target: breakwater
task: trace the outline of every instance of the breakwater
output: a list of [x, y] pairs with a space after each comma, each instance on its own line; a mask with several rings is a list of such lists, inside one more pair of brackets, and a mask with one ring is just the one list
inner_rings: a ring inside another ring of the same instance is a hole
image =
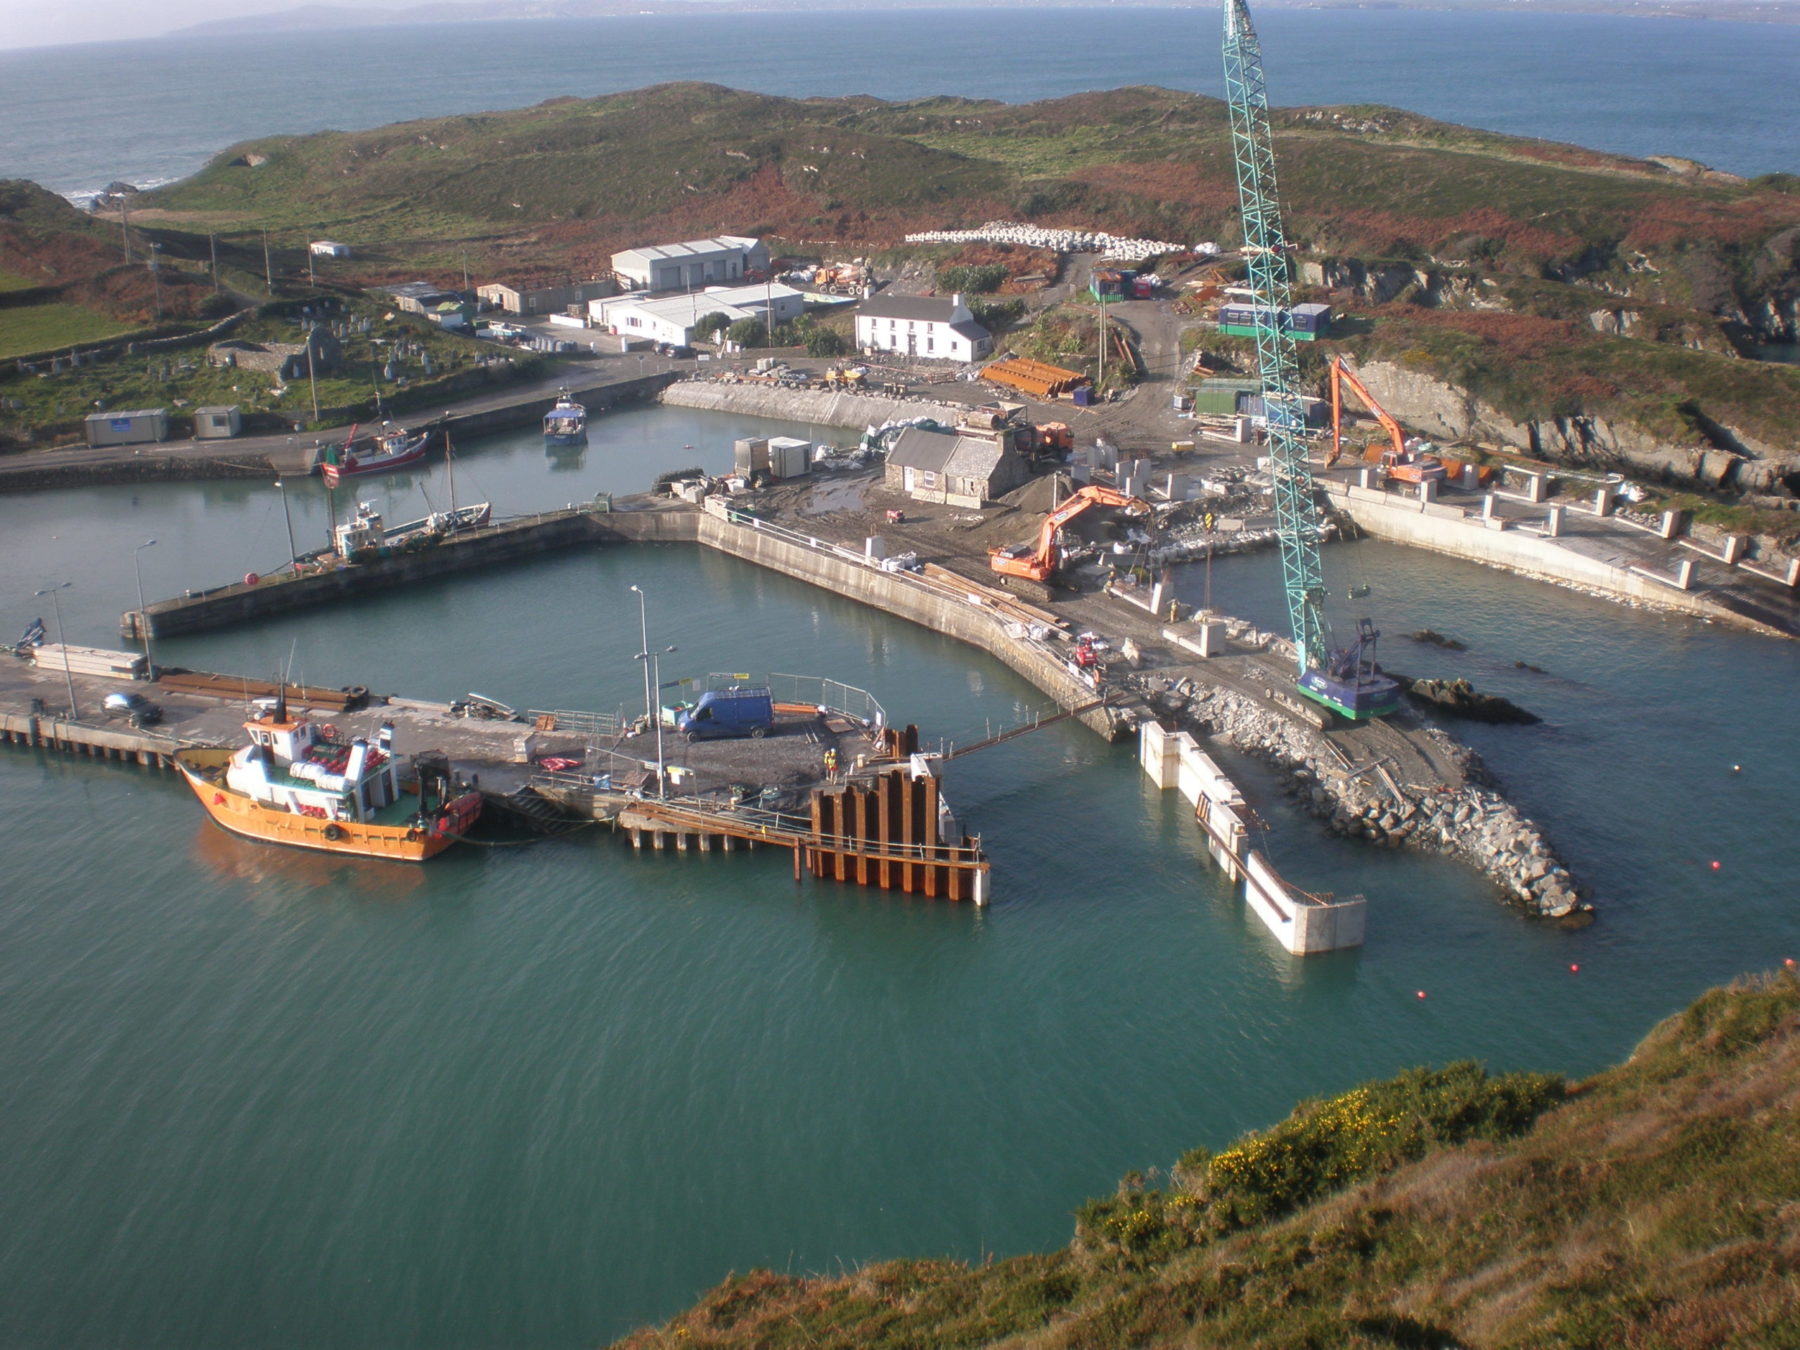
[[1332, 506], [1349, 516], [1360, 529], [1373, 537], [1442, 553], [1635, 604], [1681, 612], [1742, 627], [1771, 636], [1789, 636], [1781, 627], [1745, 612], [1726, 595], [1681, 588], [1674, 582], [1562, 545], [1555, 539], [1527, 530], [1500, 527], [1501, 523], [1444, 503], [1426, 501], [1327, 480], [1322, 485]]
[[890, 396], [878, 393], [784, 388], [773, 384], [702, 379], [690, 379], [668, 384], [658, 395], [662, 403], [688, 408], [859, 429], [897, 419], [928, 417], [943, 419], [964, 413], [966, 406], [932, 399]]
[[128, 639], [161, 638], [209, 630], [350, 599], [374, 591], [392, 589], [434, 577], [523, 560], [548, 551], [594, 542], [599, 536], [593, 523], [605, 514], [601, 507], [583, 507], [536, 515], [450, 536], [427, 548], [351, 565], [326, 565], [225, 585], [146, 605], [143, 611], [127, 611], [121, 618], [121, 634]]

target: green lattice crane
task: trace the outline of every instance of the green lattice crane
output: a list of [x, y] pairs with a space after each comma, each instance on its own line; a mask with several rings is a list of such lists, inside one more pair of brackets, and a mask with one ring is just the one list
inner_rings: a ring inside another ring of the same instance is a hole
[[1303, 433], [1304, 421], [1295, 342], [1291, 327], [1291, 293], [1262, 54], [1246, 0], [1225, 0], [1223, 53], [1244, 244], [1277, 521], [1278, 538], [1291, 631], [1298, 654], [1300, 692], [1352, 718], [1384, 715], [1399, 708], [1399, 685], [1379, 673], [1374, 660], [1375, 631], [1367, 619], [1360, 621], [1356, 646], [1334, 651], [1324, 611], [1325, 592], [1313, 479]]

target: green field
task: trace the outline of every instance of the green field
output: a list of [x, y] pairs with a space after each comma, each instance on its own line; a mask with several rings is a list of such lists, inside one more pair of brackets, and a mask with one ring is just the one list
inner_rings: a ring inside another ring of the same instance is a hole
[[77, 306], [61, 303], [0, 310], [0, 358], [8, 358], [101, 340], [131, 331], [134, 325], [119, 322]]

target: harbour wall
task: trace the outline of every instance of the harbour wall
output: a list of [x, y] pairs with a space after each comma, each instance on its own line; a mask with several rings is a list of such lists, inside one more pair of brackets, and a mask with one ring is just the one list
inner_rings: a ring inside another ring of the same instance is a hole
[[890, 420], [930, 417], [952, 422], [966, 410], [962, 405], [918, 398], [896, 398], [878, 394], [783, 388], [773, 384], [735, 383], [698, 379], [669, 384], [660, 394], [660, 402], [675, 406], [823, 425], [862, 428], [879, 425]]
[[[593, 522], [606, 514], [586, 507], [524, 518], [452, 537], [416, 553], [402, 553], [368, 563], [281, 575], [251, 583], [239, 582], [148, 605], [144, 612], [154, 639], [208, 630], [310, 607], [344, 601], [372, 591], [390, 589], [441, 576], [531, 558], [543, 552], [592, 543], [599, 537]], [[137, 611], [128, 611], [120, 620], [124, 637], [142, 640]]]
[[1598, 591], [1648, 606], [1683, 612], [1778, 636], [1778, 631], [1736, 612], [1698, 591], [1686, 591], [1587, 555], [1530, 532], [1491, 528], [1477, 515], [1471, 516], [1458, 507], [1420, 501], [1354, 485], [1324, 482], [1331, 504], [1351, 517], [1357, 526], [1373, 537], [1443, 553], [1584, 590]]
[[[837, 545], [786, 535], [755, 523], [738, 523], [706, 511], [620, 511], [594, 518], [597, 531], [622, 542], [692, 542], [822, 588], [986, 651], [1068, 708], [1095, 701], [1094, 689], [1069, 673], [1063, 661], [1041, 643], [1011, 634], [1007, 621], [981, 605], [973, 587], [961, 594], [940, 583], [928, 583], [910, 573], [884, 571]], [[1111, 740], [1118, 728], [1107, 709], [1096, 709], [1080, 717], [1092, 729]]]

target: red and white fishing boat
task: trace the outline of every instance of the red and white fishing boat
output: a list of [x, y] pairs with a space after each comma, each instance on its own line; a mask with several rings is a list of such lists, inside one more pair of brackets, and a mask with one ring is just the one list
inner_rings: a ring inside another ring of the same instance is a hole
[[361, 443], [357, 441], [354, 426], [344, 444], [327, 446], [321, 472], [328, 486], [335, 487], [345, 478], [391, 471], [424, 460], [429, 440], [429, 432], [413, 432], [403, 427], [389, 429], [385, 423], [383, 429]]

